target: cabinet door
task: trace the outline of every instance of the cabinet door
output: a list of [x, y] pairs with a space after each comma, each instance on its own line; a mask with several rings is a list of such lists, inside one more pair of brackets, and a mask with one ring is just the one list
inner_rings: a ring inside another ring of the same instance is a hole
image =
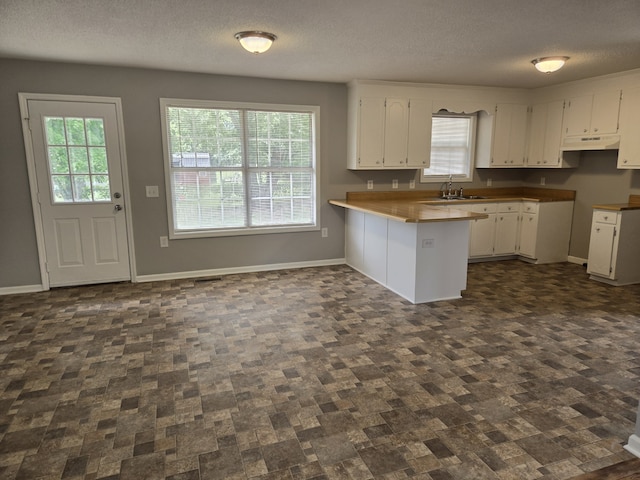
[[525, 161], [526, 151], [525, 153], [528, 118], [528, 105], [513, 105], [512, 113], [511, 126], [509, 140], [509, 164], [512, 166], [523, 166]]
[[593, 99], [593, 95], [587, 95], [583, 96], [570, 98], [567, 104], [565, 114], [565, 135], [570, 136], [577, 136], [589, 133]]
[[358, 146], [358, 167], [371, 167], [382, 168], [383, 164], [384, 144], [385, 116], [385, 102], [384, 98], [370, 97], [364, 97], [360, 99], [359, 117]]
[[494, 254], [498, 255], [511, 254], [515, 254], [517, 247], [517, 243], [519, 228], [519, 215], [517, 211], [512, 213], [498, 213], [496, 217], [496, 224], [495, 243]]
[[559, 166], [561, 157], [560, 148], [562, 137], [562, 125], [564, 113], [564, 101], [560, 101], [550, 102], [547, 106], [547, 110], [545, 134], [542, 162], [543, 166]]
[[509, 139], [511, 124], [511, 111], [512, 109], [510, 104], [500, 104], [496, 106], [494, 125], [492, 152], [492, 166], [505, 166], [508, 164], [509, 150]]
[[407, 162], [409, 166], [414, 166], [417, 168], [428, 168], [430, 164], [431, 141], [432, 119], [432, 112], [431, 101], [416, 99], [411, 99], [409, 106], [409, 122]]
[[407, 99], [391, 98], [387, 98], [385, 107], [384, 156], [384, 166], [388, 167], [405, 166], [407, 159], [408, 134], [409, 124], [409, 108]]
[[613, 91], [599, 92], [594, 95], [591, 116], [591, 128], [590, 130], [592, 134], [614, 134], [618, 132], [618, 127], [620, 103], [620, 90], [611, 90]]
[[527, 105], [509, 104], [497, 104], [494, 128], [492, 155], [492, 166], [523, 166], [525, 157], [526, 136], [528, 109]]
[[620, 113], [620, 143], [618, 159], [618, 168], [640, 168], [640, 88], [636, 88], [629, 90], [624, 90], [621, 102]]
[[527, 166], [542, 166], [544, 152], [547, 117], [548, 105], [545, 103], [541, 104], [533, 105], [531, 115], [529, 145], [527, 159]]
[[469, 256], [471, 257], [482, 256], [489, 256], [493, 255], [494, 246], [495, 230], [496, 214], [490, 214], [488, 218], [484, 219], [478, 219], [471, 221], [470, 228], [470, 245]]
[[612, 260], [614, 247], [615, 233], [616, 226], [611, 224], [598, 223], [594, 223], [591, 232], [588, 259], [588, 264], [587, 273], [599, 275], [609, 278], [614, 278], [615, 272], [613, 271]]
[[520, 228], [520, 235], [519, 254], [525, 256], [532, 258], [536, 258], [536, 248], [538, 224], [538, 215], [531, 213], [523, 213]]

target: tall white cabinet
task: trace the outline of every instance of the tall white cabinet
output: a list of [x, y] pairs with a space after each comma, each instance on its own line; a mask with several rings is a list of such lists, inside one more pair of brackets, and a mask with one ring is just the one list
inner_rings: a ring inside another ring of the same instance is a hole
[[617, 210], [613, 209], [595, 208], [593, 213], [587, 269], [591, 279], [597, 280], [612, 285], [624, 285], [636, 283], [640, 283], [640, 206], [634, 209], [625, 209]]

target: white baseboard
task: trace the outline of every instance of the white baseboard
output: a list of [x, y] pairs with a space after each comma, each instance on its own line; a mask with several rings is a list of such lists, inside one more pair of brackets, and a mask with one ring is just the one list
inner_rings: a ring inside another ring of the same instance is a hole
[[583, 265], [587, 263], [587, 259], [573, 256], [568, 256], [567, 262], [568, 261], [569, 263], [580, 264], [578, 265]]
[[40, 292], [45, 291], [42, 285], [38, 284], [39, 285], [28, 285], [9, 287], [0, 287], [0, 295], [5, 295], [18, 294]]
[[346, 264], [345, 258], [334, 259], [276, 264], [226, 268], [166, 273], [164, 274], [137, 275], [136, 282], [147, 282], [173, 280], [192, 278], [212, 277], [232, 274], [249, 273], [278, 270], [337, 265]]
[[640, 438], [636, 434], [632, 434], [629, 438], [627, 444], [623, 446], [623, 448], [632, 454], [637, 457], [640, 457]]

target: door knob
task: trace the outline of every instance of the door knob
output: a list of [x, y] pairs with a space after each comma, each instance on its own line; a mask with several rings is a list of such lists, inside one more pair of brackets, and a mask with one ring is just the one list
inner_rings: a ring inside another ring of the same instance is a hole
[[118, 199], [121, 198], [121, 194], [119, 192], [115, 192], [114, 194], [114, 198]]
[[120, 211], [124, 208], [121, 205], [117, 204], [114, 207], [115, 211]]

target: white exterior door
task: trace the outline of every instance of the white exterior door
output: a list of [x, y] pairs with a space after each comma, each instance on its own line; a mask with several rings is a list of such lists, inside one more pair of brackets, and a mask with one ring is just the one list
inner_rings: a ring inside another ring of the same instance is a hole
[[50, 287], [130, 280], [131, 276], [124, 191], [119, 128], [115, 103], [63, 101], [28, 99], [27, 104], [37, 190], [37, 198], [41, 218], [46, 270]]

